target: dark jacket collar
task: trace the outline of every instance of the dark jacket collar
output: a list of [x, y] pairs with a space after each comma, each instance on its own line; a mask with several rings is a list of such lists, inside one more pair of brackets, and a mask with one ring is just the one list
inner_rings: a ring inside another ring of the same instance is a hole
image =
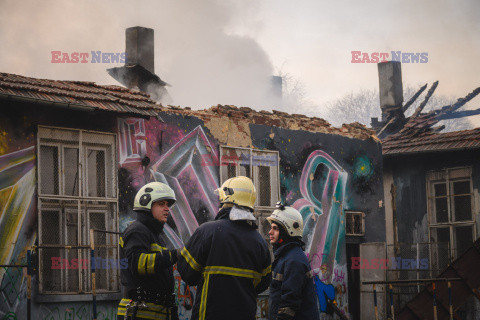
[[165, 224], [159, 221], [154, 218], [153, 217], [151, 213], [143, 212], [137, 212], [137, 220], [143, 224], [150, 229], [153, 233], [158, 234], [162, 232]]
[[303, 249], [302, 247], [302, 243], [301, 243], [298, 241], [291, 241], [275, 246], [273, 251], [275, 260], [282, 256], [283, 255], [291, 249], [297, 246]]
[[225, 219], [229, 219], [229, 214], [232, 209], [232, 207], [224, 207], [226, 208], [222, 208], [218, 213], [215, 218], [215, 220]]

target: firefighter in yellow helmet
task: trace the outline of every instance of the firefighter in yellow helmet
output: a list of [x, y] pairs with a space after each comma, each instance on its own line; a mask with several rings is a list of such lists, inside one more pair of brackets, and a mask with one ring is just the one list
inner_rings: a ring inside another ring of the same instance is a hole
[[182, 279], [189, 285], [197, 286], [197, 292], [192, 312], [191, 320], [218, 319], [241, 320], [255, 320], [257, 295], [268, 288], [271, 276], [271, 262], [270, 255], [266, 242], [258, 232], [253, 211], [256, 198], [256, 191], [252, 182], [249, 178], [241, 176], [227, 180], [216, 192], [219, 197], [221, 208], [214, 221], [202, 224], [194, 233], [181, 252], [177, 266]]
[[128, 260], [128, 269], [121, 269], [121, 281], [123, 288], [123, 298], [118, 306], [117, 319], [178, 319], [177, 308], [175, 304], [173, 266], [177, 260], [177, 252], [173, 250], [168, 250], [161, 236], [164, 226], [170, 213], [170, 208], [176, 201], [174, 192], [168, 185], [158, 182], [153, 182], [145, 185], [136, 194], [133, 210], [137, 212], [137, 220], [128, 226], [120, 238], [120, 258]]

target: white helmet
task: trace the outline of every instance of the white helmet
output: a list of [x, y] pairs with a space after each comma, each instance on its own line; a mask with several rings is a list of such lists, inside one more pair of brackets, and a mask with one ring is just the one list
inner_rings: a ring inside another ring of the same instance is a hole
[[270, 217], [267, 217], [267, 220], [271, 223], [273, 222], [278, 224], [284, 228], [287, 233], [290, 237], [297, 237], [301, 238], [303, 233], [303, 219], [300, 213], [295, 209], [291, 207], [286, 207], [280, 203], [277, 209], [272, 213]]
[[168, 206], [171, 207], [176, 201], [175, 195], [173, 190], [167, 185], [163, 183], [157, 182], [152, 182], [143, 186], [137, 193], [135, 197], [133, 211], [150, 211], [153, 203], [157, 201], [164, 200], [168, 200]]

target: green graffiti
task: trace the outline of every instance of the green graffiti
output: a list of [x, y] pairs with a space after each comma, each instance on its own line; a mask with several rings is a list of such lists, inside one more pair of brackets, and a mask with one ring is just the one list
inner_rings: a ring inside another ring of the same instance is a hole
[[[92, 313], [92, 308], [91, 304], [84, 304], [77, 307], [66, 307], [61, 309], [57, 307], [50, 311], [49, 314], [43, 317], [43, 320], [86, 320], [92, 318], [91, 311]], [[97, 320], [115, 320], [116, 318], [117, 306], [115, 305], [113, 306], [99, 306], [97, 313]]]
[[361, 177], [367, 179], [368, 179], [373, 175], [374, 171], [374, 169], [371, 160], [366, 156], [361, 156], [357, 158], [356, 158], [354, 162], [353, 167], [354, 177]]
[[11, 312], [9, 312], [9, 313], [5, 315], [2, 319], [3, 320], [17, 320], [17, 317], [15, 313]]
[[22, 273], [21, 269], [13, 268], [4, 268], [5, 272], [2, 284], [3, 285], [0, 291], [4, 294], [4, 302], [8, 302], [9, 304], [13, 304], [15, 300], [20, 300], [20, 294], [21, 296], [20, 287], [22, 279]]

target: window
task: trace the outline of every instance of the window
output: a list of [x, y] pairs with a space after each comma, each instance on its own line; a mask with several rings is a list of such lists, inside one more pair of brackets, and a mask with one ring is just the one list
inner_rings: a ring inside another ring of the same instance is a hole
[[[66, 249], [65, 246], [90, 245], [89, 234], [90, 228], [111, 231], [118, 231], [117, 206], [117, 181], [115, 135], [88, 131], [45, 127], [38, 127], [38, 166], [39, 234], [40, 293], [87, 293], [91, 291], [90, 256], [90, 249]], [[96, 260], [96, 284], [99, 292], [111, 292], [119, 290], [118, 277], [119, 270], [110, 262], [106, 268], [99, 266], [98, 261], [118, 261], [117, 235], [95, 232]]]
[[440, 270], [446, 267], [451, 261], [459, 256], [472, 244], [476, 234], [474, 216], [474, 198], [472, 182], [472, 169], [469, 167], [454, 168], [437, 171], [432, 171], [427, 174], [427, 183], [429, 222], [430, 241], [434, 243], [433, 248], [431, 253], [434, 266], [432, 269], [436, 269]]
[[279, 198], [279, 159], [278, 152], [274, 151], [268, 151], [245, 148], [237, 148], [220, 146], [220, 165], [221, 183], [232, 177], [239, 176], [246, 176], [252, 179], [256, 188], [257, 196], [255, 207], [274, 207]]
[[345, 211], [346, 225], [346, 235], [351, 236], [364, 236], [365, 232], [365, 228], [364, 221], [365, 214], [363, 212], [353, 211]]

